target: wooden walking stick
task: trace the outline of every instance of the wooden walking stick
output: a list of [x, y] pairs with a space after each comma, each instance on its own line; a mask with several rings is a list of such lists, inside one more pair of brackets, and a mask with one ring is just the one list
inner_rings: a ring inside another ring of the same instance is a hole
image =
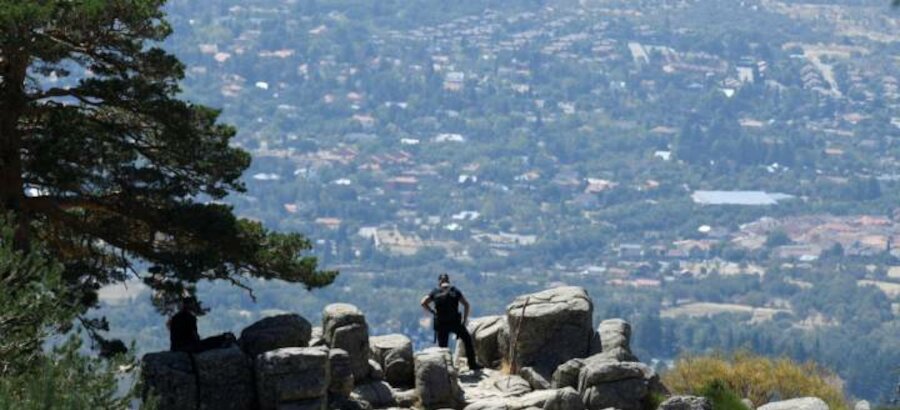
[[515, 334], [512, 341], [510, 348], [510, 356], [511, 360], [510, 367], [510, 374], [517, 374], [518, 370], [517, 357], [517, 346], [521, 330], [525, 317], [525, 311], [530, 301], [530, 297], [526, 297], [525, 301], [522, 307], [521, 316], [518, 321], [516, 325]]

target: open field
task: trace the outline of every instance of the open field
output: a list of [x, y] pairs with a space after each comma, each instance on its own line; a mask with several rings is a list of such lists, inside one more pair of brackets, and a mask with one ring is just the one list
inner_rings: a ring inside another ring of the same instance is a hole
[[661, 313], [661, 317], [665, 318], [690, 317], [707, 317], [725, 313], [736, 314], [750, 314], [752, 323], [764, 322], [772, 319], [774, 315], [780, 312], [790, 313], [790, 310], [766, 308], [759, 308], [746, 305], [719, 303], [697, 302], [695, 303], [690, 303], [668, 309], [664, 309]]

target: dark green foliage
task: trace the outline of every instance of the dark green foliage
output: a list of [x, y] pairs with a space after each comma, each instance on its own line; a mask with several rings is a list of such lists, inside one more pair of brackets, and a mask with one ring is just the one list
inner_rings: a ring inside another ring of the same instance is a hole
[[217, 123], [218, 111], [178, 99], [179, 82], [184, 76], [184, 66], [174, 57], [156, 46], [172, 32], [161, 11], [164, 0], [115, 0], [35, 1], [1, 0], [0, 5], [0, 148], [0, 208], [19, 215], [15, 239], [18, 249], [27, 249], [31, 240], [45, 241], [49, 251], [65, 266], [64, 279], [74, 287], [75, 296], [86, 308], [95, 304], [98, 287], [124, 279], [138, 260], [150, 264], [149, 273], [141, 278], [159, 293], [160, 307], [194, 289], [193, 283], [203, 280], [225, 280], [243, 287], [244, 276], [300, 282], [310, 288], [328, 285], [336, 273], [317, 271], [315, 258], [300, 255], [312, 246], [302, 235], [272, 233], [257, 222], [236, 218], [230, 206], [216, 203], [230, 193], [245, 190], [239, 178], [250, 163], [249, 154], [230, 144], [235, 129]]
[[12, 245], [13, 231], [11, 217], [0, 214], [0, 286], [3, 290], [0, 294], [0, 343], [0, 379], [27, 371], [43, 360], [42, 349], [45, 338], [57, 330], [65, 329], [71, 322], [79, 309], [65, 297], [66, 289], [62, 281], [62, 267], [48, 258], [45, 251], [33, 243], [28, 252], [14, 249]]
[[772, 248], [789, 244], [792, 242], [785, 232], [780, 230], [776, 230], [768, 235], [766, 239], [765, 246]]
[[741, 401], [741, 398], [734, 392], [729, 389], [723, 382], [717, 380], [708, 384], [700, 391], [700, 395], [707, 398], [712, 402], [712, 406], [714, 410], [749, 410]]
[[119, 383], [133, 376], [132, 372], [136, 367], [132, 358], [120, 357], [107, 361], [82, 355], [80, 351], [82, 347], [80, 339], [76, 336], [47, 354], [41, 356], [27, 369], [19, 373], [0, 378], [0, 410], [72, 410], [117, 409], [129, 408], [133, 397], [134, 388], [123, 394], [119, 390]]
[[80, 305], [65, 298], [66, 288], [61, 276], [62, 267], [51, 259], [37, 241], [33, 241], [28, 252], [12, 249], [13, 228], [9, 217], [3, 215], [0, 219], [0, 280], [3, 290], [0, 294], [0, 355], [0, 409], [100, 409], [127, 408], [131, 397], [130, 393], [121, 394], [118, 384], [130, 375], [135, 361], [129, 356], [117, 355], [108, 361], [82, 356], [82, 340], [79, 333], [70, 336], [68, 340], [47, 352], [43, 351], [47, 337], [68, 328], [74, 316], [82, 310]]

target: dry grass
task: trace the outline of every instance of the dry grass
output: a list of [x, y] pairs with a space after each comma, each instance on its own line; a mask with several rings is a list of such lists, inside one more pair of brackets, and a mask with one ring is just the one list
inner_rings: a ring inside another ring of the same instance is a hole
[[510, 362], [508, 360], [504, 359], [501, 363], [499, 370], [500, 370], [501, 374], [506, 375], [510, 375], [512, 370], [512, 366]]
[[748, 352], [738, 352], [733, 355], [695, 356], [685, 356], [677, 360], [674, 368], [664, 373], [662, 377], [664, 384], [676, 394], [698, 394], [702, 389], [718, 380], [742, 397], [749, 398], [757, 407], [774, 399], [782, 400], [799, 397], [811, 396], [818, 397], [826, 401], [831, 409], [849, 409], [840, 388], [836, 386], [837, 377], [813, 363], [800, 364], [788, 359], [772, 359], [758, 356]]

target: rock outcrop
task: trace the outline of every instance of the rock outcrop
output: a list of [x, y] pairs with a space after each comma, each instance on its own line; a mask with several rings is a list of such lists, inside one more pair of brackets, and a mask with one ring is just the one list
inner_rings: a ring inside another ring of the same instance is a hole
[[[431, 348], [415, 353], [411, 339], [399, 334], [370, 337], [364, 314], [352, 304], [331, 304], [323, 310], [322, 327], [313, 328], [306, 319], [292, 313], [263, 319], [243, 330], [239, 344], [195, 354], [168, 352], [146, 354], [143, 359], [144, 398], [153, 395], [160, 408], [179, 410], [215, 409], [236, 410], [365, 410], [392, 408], [492, 410], [599, 410], [603, 409], [642, 410], [650, 406], [655, 395], [669, 396], [653, 369], [639, 361], [630, 350], [631, 326], [622, 319], [606, 319], [594, 330], [591, 325], [592, 302], [582, 288], [562, 287], [516, 298], [504, 316], [491, 316], [475, 319], [470, 324], [477, 361], [488, 367], [484, 370], [459, 372], [446, 348]], [[709, 401], [700, 397], [674, 396], [662, 403], [657, 410], [711, 410]], [[804, 398], [766, 404], [760, 410], [828, 410], [821, 399]], [[504, 361], [514, 364], [515, 374], [506, 374], [496, 369]], [[457, 360], [466, 354], [457, 350]]]
[[356, 306], [342, 303], [337, 303], [326, 306], [322, 314], [323, 326], [323, 340], [327, 346], [344, 350], [349, 354], [352, 373], [356, 381], [360, 382], [369, 378], [370, 374], [369, 357], [369, 338], [368, 327], [364, 315]]
[[757, 408], [757, 410], [829, 410], [829, 406], [821, 399], [814, 397], [805, 397], [803, 398], [799, 398], [769, 403]]
[[414, 362], [412, 341], [404, 335], [398, 334], [370, 337], [369, 343], [372, 359], [381, 366], [384, 376], [384, 380], [394, 387], [412, 387], [414, 384]]

